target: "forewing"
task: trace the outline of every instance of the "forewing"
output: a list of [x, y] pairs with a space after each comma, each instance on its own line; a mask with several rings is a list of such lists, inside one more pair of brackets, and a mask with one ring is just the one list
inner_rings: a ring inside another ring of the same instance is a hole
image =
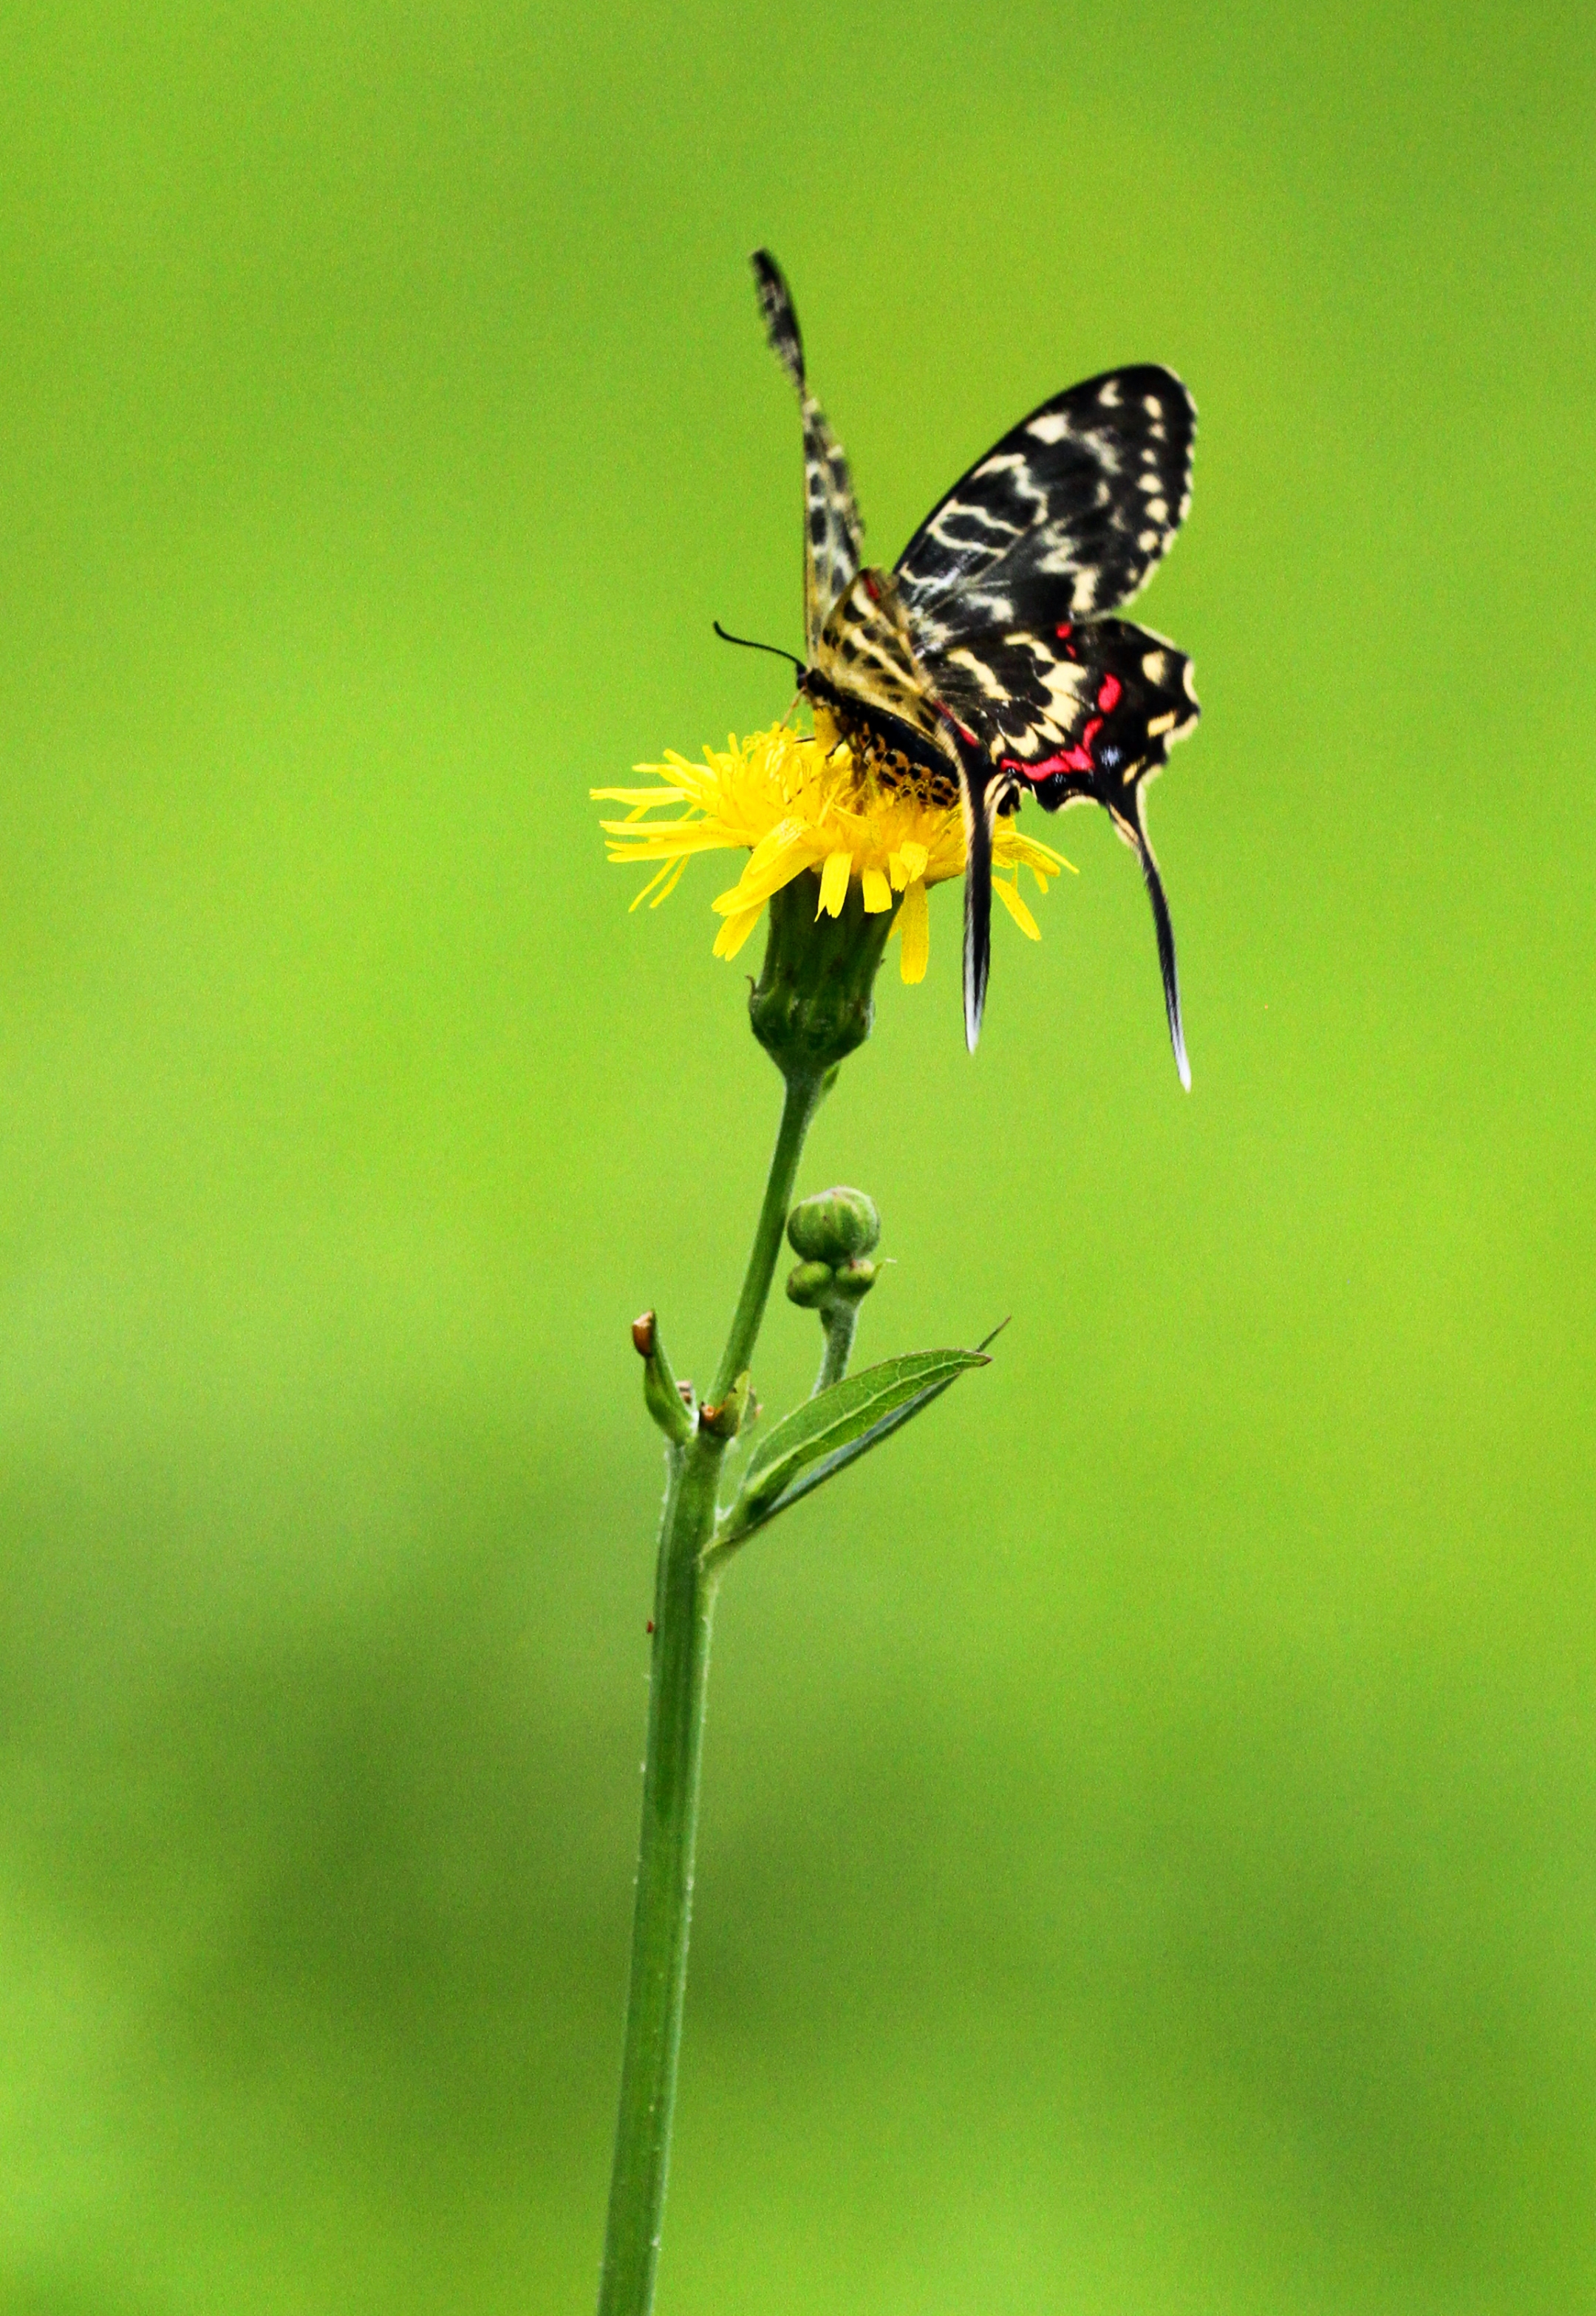
[[802, 419], [806, 477], [805, 552], [805, 620], [807, 655], [813, 661], [829, 615], [860, 568], [863, 535], [845, 458], [807, 384], [801, 338], [788, 285], [771, 254], [760, 249], [751, 260], [769, 343], [798, 394]]
[[1057, 395], [1009, 432], [938, 503], [907, 545], [896, 567], [916, 638], [923, 653], [981, 629], [1036, 625], [1112, 610], [1137, 593], [1164, 554], [1188, 509], [1196, 410], [1181, 379], [1160, 365], [1140, 365], [1103, 374]]

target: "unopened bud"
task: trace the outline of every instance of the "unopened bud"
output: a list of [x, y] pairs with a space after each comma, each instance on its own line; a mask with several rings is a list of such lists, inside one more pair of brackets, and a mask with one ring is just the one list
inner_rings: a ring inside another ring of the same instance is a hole
[[871, 1289], [878, 1275], [879, 1266], [866, 1257], [839, 1265], [834, 1275], [832, 1294], [855, 1303]]
[[869, 1254], [879, 1241], [880, 1219], [874, 1202], [865, 1192], [841, 1185], [800, 1201], [792, 1210], [788, 1221], [788, 1235], [793, 1250], [806, 1263], [823, 1262], [835, 1266]]
[[817, 1308], [829, 1298], [833, 1288], [834, 1274], [830, 1265], [822, 1261], [811, 1260], [798, 1263], [790, 1273], [786, 1283], [786, 1292], [789, 1300], [803, 1308]]

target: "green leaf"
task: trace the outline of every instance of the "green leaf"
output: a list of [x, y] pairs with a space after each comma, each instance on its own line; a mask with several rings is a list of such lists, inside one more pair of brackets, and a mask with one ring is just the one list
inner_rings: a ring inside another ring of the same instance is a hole
[[970, 1368], [991, 1364], [983, 1349], [936, 1350], [900, 1356], [854, 1374], [812, 1398], [777, 1425], [763, 1439], [746, 1470], [742, 1489], [721, 1530], [721, 1544], [739, 1541], [866, 1452], [916, 1414]]

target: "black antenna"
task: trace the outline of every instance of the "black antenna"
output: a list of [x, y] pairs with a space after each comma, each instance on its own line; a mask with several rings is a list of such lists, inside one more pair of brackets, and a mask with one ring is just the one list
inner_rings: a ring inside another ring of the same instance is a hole
[[733, 645], [762, 652], [788, 659], [794, 666], [801, 679], [807, 671], [805, 663], [795, 655], [779, 647], [736, 637], [727, 633], [716, 619], [712, 624], [714, 631], [720, 639]]

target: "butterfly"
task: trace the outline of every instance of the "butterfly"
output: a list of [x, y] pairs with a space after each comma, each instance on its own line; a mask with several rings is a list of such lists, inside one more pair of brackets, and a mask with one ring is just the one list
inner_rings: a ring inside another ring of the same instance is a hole
[[805, 616], [807, 663], [799, 663], [799, 692], [826, 711], [855, 758], [887, 782], [918, 779], [935, 799], [961, 803], [966, 829], [964, 1004], [967, 1046], [977, 1044], [989, 975], [993, 827], [1030, 794], [1049, 812], [1088, 801], [1102, 806], [1139, 860], [1152, 906], [1170, 1035], [1181, 1082], [1189, 1087], [1172, 925], [1145, 819], [1145, 788], [1199, 719], [1190, 660], [1165, 639], [1116, 615], [1150, 577], [1188, 512], [1195, 408], [1181, 379], [1163, 366], [1139, 365], [1107, 372], [1056, 394], [1011, 430], [953, 485], [921, 523], [891, 571], [862, 565], [862, 530], [845, 459], [807, 382], [801, 337], [788, 286], [773, 257], [762, 249], [752, 259], [767, 338], [800, 397], [806, 475]]

